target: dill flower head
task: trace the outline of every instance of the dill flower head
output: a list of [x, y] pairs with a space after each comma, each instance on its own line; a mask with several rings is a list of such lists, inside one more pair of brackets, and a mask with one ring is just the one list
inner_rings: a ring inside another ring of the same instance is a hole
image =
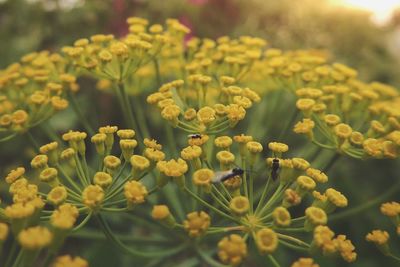
[[202, 151], [201, 147], [195, 145], [193, 146], [189, 146], [185, 148], [181, 151], [181, 157], [185, 160], [192, 160], [200, 157], [202, 153]]
[[173, 159], [172, 159], [168, 161], [159, 161], [157, 164], [157, 168], [160, 172], [169, 177], [179, 177], [186, 173], [188, 169], [188, 165], [187, 164], [183, 159], [179, 158], [177, 160]]
[[104, 194], [105, 196], [103, 189], [98, 185], [89, 185], [83, 190], [82, 194], [82, 198], [83, 202], [87, 207], [91, 209], [95, 209], [99, 207], [100, 206], [104, 198]]
[[120, 167], [121, 163], [121, 161], [118, 157], [111, 155], [109, 155], [105, 157], [103, 161], [104, 165], [108, 170], [112, 171], [116, 170]]
[[386, 202], [388, 203], [383, 203], [380, 208], [381, 213], [386, 216], [391, 217], [395, 217], [399, 215], [400, 213], [400, 203], [396, 202]]
[[218, 256], [223, 263], [225, 264], [229, 264], [233, 266], [238, 266], [243, 260], [247, 255], [247, 247], [246, 243], [243, 238], [239, 235], [235, 234], [232, 234], [228, 236], [219, 241], [218, 246]]
[[50, 192], [47, 195], [47, 201], [54, 205], [57, 206], [63, 203], [67, 198], [67, 191], [65, 187], [63, 186], [59, 186], [52, 188]]
[[237, 196], [233, 198], [232, 198], [230, 202], [229, 209], [230, 207], [231, 212], [238, 216], [242, 216], [247, 213], [250, 208], [250, 203], [247, 197], [241, 196]]
[[226, 166], [230, 166], [235, 160], [235, 155], [229, 151], [223, 150], [224, 151], [219, 151], [216, 155], [217, 160], [223, 165]]
[[112, 176], [109, 174], [105, 172], [96, 172], [94, 176], [93, 181], [95, 185], [98, 185], [104, 189], [105, 189], [111, 185], [112, 181]]
[[200, 187], [206, 190], [207, 193], [211, 188], [211, 185], [212, 179], [215, 175], [214, 171], [211, 170], [206, 168], [201, 169], [197, 170], [193, 173], [193, 182], [195, 185]]
[[210, 225], [211, 221], [211, 219], [209, 215], [203, 211], [199, 211], [201, 212], [192, 212], [188, 214], [187, 213], [187, 218], [183, 223], [183, 225], [185, 229], [191, 237], [198, 237], [202, 235], [206, 232]]
[[313, 229], [316, 226], [321, 225], [325, 225], [327, 222], [327, 216], [324, 210], [320, 209], [321, 208], [313, 207], [311, 206], [306, 209], [305, 214], [307, 219], [306, 220], [306, 224], [310, 225]]
[[31, 227], [21, 231], [18, 235], [18, 240], [21, 246], [26, 249], [33, 250], [38, 250], [47, 246], [51, 243], [53, 237], [52, 234], [47, 228], [39, 226], [34, 226], [36, 227]]
[[317, 169], [311, 167], [306, 170], [306, 174], [317, 182], [320, 183], [326, 183], [328, 180], [328, 176], [323, 172]]
[[52, 226], [60, 230], [71, 230], [74, 225], [79, 214], [78, 209], [74, 206], [70, 204], [67, 203], [62, 205], [58, 207], [58, 209], [53, 212], [50, 219], [50, 222]]
[[56, 180], [58, 176], [58, 172], [56, 168], [54, 168], [50, 167], [52, 168], [47, 168], [42, 171], [39, 176], [40, 180], [43, 182], [51, 183], [52, 181]]
[[268, 143], [268, 148], [272, 151], [278, 154], [283, 153], [288, 151], [289, 149], [288, 145], [287, 145], [283, 143], [275, 142], [272, 142]]
[[132, 167], [134, 170], [143, 171], [150, 167], [150, 161], [145, 157], [137, 155], [133, 155], [130, 159], [130, 164], [131, 162]]
[[148, 194], [146, 187], [144, 185], [137, 181], [128, 181], [124, 186], [124, 195], [128, 202], [128, 203], [133, 204], [140, 204], [144, 202]]
[[275, 208], [272, 214], [274, 222], [277, 226], [284, 227], [289, 226], [291, 222], [291, 216], [289, 212], [286, 208], [282, 207], [279, 207]]
[[318, 267], [320, 266], [316, 263], [314, 261], [312, 258], [300, 258], [292, 264], [291, 267]]
[[7, 217], [11, 219], [21, 219], [28, 218], [34, 214], [35, 210], [35, 206], [30, 203], [25, 203], [27, 204], [21, 203], [15, 203], [11, 205], [6, 207], [4, 212]]
[[227, 136], [221, 136], [216, 138], [215, 138], [214, 142], [215, 146], [222, 149], [226, 149], [230, 147], [231, 146], [233, 141], [231, 137]]
[[389, 233], [385, 231], [379, 230], [373, 230], [372, 232], [367, 234], [366, 236], [366, 240], [369, 242], [372, 242], [380, 246], [387, 244], [387, 243], [389, 239]]
[[88, 262], [80, 257], [73, 257], [69, 255], [64, 255], [56, 258], [54, 262], [53, 262], [51, 266], [54, 267], [87, 267], [89, 266]]
[[39, 154], [32, 159], [31, 163], [31, 167], [37, 169], [42, 169], [46, 167], [47, 167], [48, 162], [48, 158], [47, 155], [45, 155]]
[[6, 240], [8, 236], [9, 228], [7, 224], [5, 223], [0, 223], [0, 242], [2, 242]]
[[258, 248], [261, 253], [273, 253], [276, 249], [278, 245], [278, 237], [277, 235], [272, 229], [268, 228], [263, 228], [257, 232], [255, 236], [256, 243]]
[[13, 170], [7, 175], [5, 179], [6, 183], [11, 184], [13, 183], [20, 178], [23, 177], [23, 176], [25, 172], [25, 168], [21, 167], [19, 167]]

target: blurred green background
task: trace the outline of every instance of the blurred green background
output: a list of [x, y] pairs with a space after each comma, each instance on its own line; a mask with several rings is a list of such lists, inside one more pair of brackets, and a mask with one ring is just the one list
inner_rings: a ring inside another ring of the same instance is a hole
[[[215, 38], [225, 35], [233, 36], [248, 35], [264, 37], [269, 41], [270, 46], [285, 49], [304, 49], [313, 48], [325, 50], [331, 55], [331, 60], [344, 63], [359, 70], [361, 78], [367, 81], [377, 80], [400, 87], [400, 11], [395, 12], [385, 25], [377, 25], [371, 21], [371, 14], [365, 11], [335, 6], [324, 0], [283, 0], [279, 1], [265, 0], [170, 0], [166, 1], [148, 0], [109, 0], [99, 1], [69, 0], [0, 0], [0, 69], [16, 61], [23, 55], [29, 52], [45, 49], [55, 51], [64, 45], [69, 45], [76, 39], [98, 33], [112, 33], [120, 37], [127, 32], [125, 19], [130, 16], [138, 16], [147, 18], [153, 23], [162, 23], [166, 18], [175, 17], [192, 29], [192, 34], [201, 37]], [[400, 179], [399, 162], [385, 160], [377, 161], [373, 160], [362, 162], [354, 160], [342, 159], [329, 172], [334, 185], [350, 199], [350, 206], [356, 206], [383, 192], [389, 188], [395, 179]], [[385, 257], [371, 245], [364, 241], [365, 234], [373, 229], [380, 227], [388, 230], [393, 234], [392, 242], [395, 253], [400, 254], [400, 244], [389, 221], [379, 214], [379, 207], [373, 209], [346, 220], [332, 222], [333, 230], [347, 235], [355, 244], [360, 258], [354, 263], [348, 264], [322, 259], [318, 261], [323, 266], [395, 266], [395, 262]], [[83, 242], [72, 238], [66, 248], [67, 252], [75, 251], [75, 253], [89, 259], [93, 266], [122, 266], [126, 259], [109, 247], [106, 242]], [[9, 142], [0, 144], [0, 174], [2, 175], [14, 165], [28, 162], [30, 151], [25, 149], [25, 141], [17, 138]], [[76, 120], [68, 113], [53, 118], [53, 124], [59, 129], [74, 127]], [[281, 262], [287, 262], [297, 255], [288, 255], [282, 252], [278, 256]], [[82, 103], [91, 96], [82, 95]], [[391, 200], [400, 201], [400, 195]]]

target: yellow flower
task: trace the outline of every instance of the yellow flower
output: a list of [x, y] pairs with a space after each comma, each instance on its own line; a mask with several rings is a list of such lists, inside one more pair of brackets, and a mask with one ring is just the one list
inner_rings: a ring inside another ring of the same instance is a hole
[[292, 162], [293, 168], [298, 170], [305, 171], [309, 168], [310, 164], [309, 162], [304, 159], [300, 158], [292, 158]]
[[350, 137], [352, 133], [352, 129], [349, 125], [344, 123], [340, 123], [334, 127], [334, 131], [335, 133], [339, 138], [346, 139]]
[[227, 106], [226, 105], [225, 111], [227, 118], [232, 122], [230, 123], [235, 123], [241, 120], [243, 120], [246, 114], [246, 110], [241, 106], [236, 104], [231, 104]]
[[47, 246], [51, 243], [52, 239], [52, 234], [47, 228], [39, 226], [34, 226], [36, 227], [31, 227], [21, 231], [18, 235], [18, 240], [21, 246], [26, 249], [33, 250], [38, 250]]
[[216, 113], [214, 109], [210, 107], [206, 106], [207, 107], [202, 107], [197, 113], [197, 118], [199, 122], [206, 124], [208, 124], [212, 122], [216, 119]]
[[217, 160], [223, 165], [229, 166], [229, 165], [235, 161], [235, 157], [233, 153], [229, 152], [230, 151], [222, 150], [224, 151], [219, 151], [216, 155]]
[[190, 237], [198, 237], [202, 235], [206, 232], [210, 225], [211, 220], [210, 216], [206, 213], [202, 211], [198, 212], [192, 212], [188, 214], [187, 213], [187, 218], [188, 219], [184, 220], [183, 225], [185, 229], [188, 233]]
[[291, 265], [291, 267], [319, 267], [319, 266], [316, 262], [315, 264], [312, 258], [299, 258], [298, 260]]
[[157, 141], [153, 139], [151, 139], [145, 138], [144, 140], [144, 144], [147, 148], [151, 148], [156, 150], [160, 150], [162, 149], [162, 145], [157, 143]]
[[261, 144], [259, 142], [251, 141], [249, 142], [247, 142], [246, 145], [247, 150], [251, 153], [258, 153], [262, 152], [263, 148]]
[[311, 110], [315, 104], [316, 103], [314, 99], [308, 98], [302, 98], [296, 101], [296, 107], [303, 112], [306, 117], [307, 115], [307, 117], [311, 115]]
[[385, 255], [391, 254], [390, 253], [390, 248], [388, 243], [389, 237], [390, 237], [388, 232], [380, 230], [373, 230], [373, 231], [367, 234], [366, 236], [366, 240], [375, 244], [380, 251]]
[[233, 266], [238, 266], [247, 255], [247, 247], [246, 243], [242, 237], [236, 234], [231, 234], [231, 235], [223, 238], [218, 244], [218, 255], [221, 261], [225, 264], [229, 264]]
[[356, 260], [357, 254], [354, 252], [355, 248], [351, 241], [346, 239], [346, 236], [344, 235], [338, 235], [334, 240], [336, 246], [340, 254], [344, 260], [348, 262], [352, 262]]
[[54, 205], [58, 206], [66, 200], [68, 195], [67, 192], [66, 188], [63, 186], [59, 186], [52, 188], [50, 192], [47, 195], [47, 200]]
[[135, 131], [130, 129], [121, 129], [117, 131], [117, 134], [120, 139], [130, 139], [134, 137], [135, 135]]
[[56, 210], [55, 210], [51, 216], [50, 221], [52, 226], [58, 229], [63, 230], [71, 230], [74, 225], [79, 214], [79, 213], [78, 209], [70, 204], [63, 204]]
[[327, 224], [327, 220], [328, 220], [327, 216], [324, 210], [320, 208], [311, 206], [312, 207], [308, 207], [305, 212], [306, 218], [306, 220], [305, 225], [306, 229], [314, 228], [314, 227], [319, 225], [323, 225]]
[[236, 196], [231, 199], [229, 207], [232, 213], [233, 213], [238, 216], [242, 216], [247, 213], [250, 207], [250, 203], [247, 197], [241, 196]]
[[287, 145], [283, 143], [275, 142], [272, 142], [268, 143], [268, 148], [272, 151], [276, 153], [282, 153], [287, 152], [289, 148], [288, 145]]
[[212, 179], [215, 175], [214, 171], [204, 168], [205, 169], [200, 169], [195, 171], [193, 174], [193, 183], [197, 186], [201, 187], [201, 188], [205, 189], [206, 192], [209, 192], [211, 188], [211, 183]]
[[275, 208], [272, 214], [274, 221], [274, 223], [278, 226], [285, 227], [290, 225], [291, 221], [291, 216], [289, 212], [286, 208], [282, 207], [278, 207], [276, 208]]
[[194, 108], [190, 108], [188, 109], [184, 112], [184, 116], [185, 120], [190, 121], [191, 121], [196, 118], [197, 114], [196, 110]]
[[301, 203], [302, 198], [301, 197], [295, 190], [288, 188], [290, 189], [285, 190], [285, 191], [282, 204], [285, 207], [295, 206]]
[[73, 158], [75, 154], [75, 150], [71, 148], [66, 148], [68, 149], [63, 150], [60, 157], [63, 160], [69, 160]]
[[202, 151], [201, 147], [194, 145], [196, 146], [189, 146], [185, 148], [181, 151], [181, 157], [185, 160], [192, 160], [200, 157], [202, 153]]
[[0, 243], [6, 240], [8, 235], [9, 229], [8, 225], [4, 223], [1, 223], [0, 221]]
[[20, 178], [23, 177], [23, 176], [25, 172], [25, 168], [21, 167], [19, 167], [13, 170], [7, 175], [5, 179], [6, 183], [11, 184], [13, 183]]
[[152, 217], [157, 220], [162, 220], [166, 218], [171, 215], [170, 211], [168, 207], [169, 206], [163, 205], [155, 205], [152, 210]]
[[277, 235], [272, 229], [268, 228], [263, 228], [257, 232], [255, 237], [256, 243], [258, 248], [261, 253], [269, 253], [267, 254], [273, 253], [276, 249], [278, 245], [278, 237]]
[[93, 181], [95, 185], [98, 185], [104, 189], [111, 185], [112, 181], [112, 176], [109, 174], [105, 172], [97, 172], [94, 176]]
[[313, 178], [316, 182], [322, 183], [326, 183], [328, 180], [328, 178], [326, 174], [321, 171], [317, 169], [312, 168], [308, 168], [306, 171], [306, 173], [309, 177]]
[[74, 257], [74, 258], [69, 255], [65, 255], [57, 257], [51, 266], [54, 267], [88, 267], [89, 265], [87, 261], [79, 257]]
[[251, 107], [252, 105], [252, 101], [248, 98], [244, 96], [234, 96], [233, 98], [233, 102], [238, 105], [244, 108], [245, 109], [247, 109]]
[[48, 159], [47, 155], [45, 155], [39, 154], [32, 159], [31, 163], [31, 167], [37, 169], [41, 169], [47, 167]]
[[341, 122], [341, 118], [338, 116], [334, 114], [328, 114], [324, 116], [324, 120], [327, 125], [330, 126], [335, 126]]
[[68, 106], [68, 102], [67, 100], [62, 98], [58, 96], [53, 96], [51, 99], [51, 103], [53, 108], [57, 111], [60, 111], [66, 109]]
[[188, 168], [187, 164], [183, 159], [179, 158], [177, 159], [178, 160], [172, 159], [168, 161], [159, 161], [157, 164], [157, 168], [160, 172], [169, 177], [180, 177], [185, 173], [187, 172]]
[[129, 161], [133, 154], [134, 150], [138, 144], [136, 140], [132, 139], [123, 139], [121, 140], [120, 141], [120, 147], [122, 151], [125, 161]]
[[400, 213], [400, 203], [396, 202], [386, 202], [388, 203], [383, 203], [380, 208], [381, 213], [386, 216], [391, 217], [395, 217], [399, 215]]
[[140, 204], [144, 202], [148, 194], [146, 187], [144, 185], [137, 181], [128, 181], [124, 186], [124, 195], [127, 200], [129, 204]]
[[17, 125], [21, 125], [25, 123], [28, 119], [28, 113], [26, 111], [22, 110], [16, 110], [12, 115], [11, 119], [13, 123], [13, 124]]
[[16, 203], [6, 207], [4, 212], [7, 217], [11, 219], [20, 219], [27, 218], [33, 215], [35, 208], [32, 204], [28, 203], [24, 204], [25, 203]]
[[307, 192], [311, 192], [316, 186], [316, 185], [315, 181], [311, 178], [307, 176], [299, 176], [296, 181], [297, 185], [296, 191], [301, 195], [301, 196]]
[[58, 173], [57, 169], [53, 168], [46, 168], [40, 173], [39, 177], [42, 182], [48, 183], [52, 186], [58, 185]]
[[165, 205], [155, 205], [152, 210], [152, 218], [156, 220], [160, 221], [169, 227], [173, 227], [177, 224], [176, 223], [175, 219], [170, 212], [169, 208]]
[[219, 147], [220, 148], [225, 149], [229, 148], [232, 144], [232, 138], [228, 136], [221, 136], [216, 138], [215, 138], [214, 142], [215, 146]]
[[144, 152], [144, 156], [151, 160], [151, 161], [156, 162], [161, 161], [165, 159], [165, 155], [162, 151], [153, 149], [154, 148], [146, 148]]
[[306, 118], [300, 122], [296, 123], [296, 124], [294, 127], [294, 132], [298, 134], [305, 134], [310, 138], [314, 137], [313, 136], [313, 132], [312, 131], [315, 126], [315, 122], [310, 119]]
[[334, 235], [335, 235], [333, 231], [328, 228], [330, 227], [319, 225], [314, 230], [314, 236], [313, 243], [317, 248], [321, 249], [324, 255], [331, 255], [337, 251], [336, 245], [334, 241], [333, 240]]
[[142, 172], [150, 167], [150, 161], [145, 157], [138, 155], [134, 155], [130, 158], [130, 162], [132, 166], [132, 174], [134, 179], [139, 179]]
[[329, 202], [333, 204], [334, 206], [339, 207], [345, 207], [348, 205], [348, 201], [346, 197], [338, 191], [332, 188], [330, 188], [326, 190], [325, 194]]
[[98, 185], [89, 185], [83, 190], [82, 194], [82, 198], [83, 202], [88, 208], [93, 209], [97, 208], [102, 202], [104, 199], [104, 194], [105, 196], [103, 189]]
[[170, 104], [172, 105], [166, 105], [168, 106], [164, 107], [161, 113], [161, 116], [165, 119], [169, 121], [176, 122], [177, 119], [181, 113], [181, 111], [180, 107], [174, 104]]
[[118, 169], [121, 164], [121, 160], [115, 156], [109, 155], [105, 157], [103, 161], [104, 162], [104, 166], [109, 170], [111, 170], [113, 171]]

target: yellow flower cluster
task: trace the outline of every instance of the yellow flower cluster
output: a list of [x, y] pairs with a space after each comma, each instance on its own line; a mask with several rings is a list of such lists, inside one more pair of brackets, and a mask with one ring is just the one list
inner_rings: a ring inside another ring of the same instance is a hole
[[[328, 181], [327, 175], [316, 168], [312, 168], [310, 163], [302, 158], [283, 159], [282, 155], [289, 150], [285, 143], [271, 142], [267, 146], [274, 157], [266, 159], [266, 168], [268, 175], [267, 179], [245, 169], [247, 165], [250, 169], [261, 161], [259, 157], [255, 157], [264, 149], [262, 144], [253, 140], [252, 136], [242, 134], [233, 137], [225, 136], [216, 137], [213, 144], [207, 138], [201, 141], [203, 136], [189, 136], [189, 146], [182, 149], [181, 154], [184, 159], [165, 161], [159, 161], [156, 166], [160, 174], [158, 179], [165, 181], [158, 186], [164, 186], [169, 180], [162, 180], [171, 177], [179, 184], [181, 189], [196, 202], [209, 210], [203, 211], [194, 211], [188, 214], [182, 225], [176, 222], [167, 205], [155, 205], [152, 212], [153, 218], [170, 227], [180, 228], [186, 231], [190, 237], [198, 237], [204, 235], [234, 231], [240, 231], [245, 235], [231, 234], [223, 238], [218, 245], [218, 256], [223, 263], [237, 266], [247, 257], [247, 235], [251, 234], [259, 253], [272, 256], [279, 244], [285, 247], [309, 250], [315, 242], [322, 251], [326, 250], [325, 246], [332, 245], [332, 254], [337, 254], [347, 261], [353, 261], [356, 257], [352, 243], [343, 235], [338, 235], [335, 239], [333, 233], [325, 242], [319, 242], [319, 229], [327, 229], [328, 215], [336, 210], [347, 206], [347, 198], [337, 190], [329, 188], [323, 193], [316, 191], [317, 186]], [[224, 219], [229, 221], [232, 226], [210, 226], [211, 217], [208, 212], [216, 213], [215, 220]], [[302, 203], [311, 203], [304, 211], [304, 216], [295, 217], [291, 210], [293, 206], [297, 206]], [[314, 231], [314, 242], [310, 245], [297, 236], [296, 232], [308, 233]], [[212, 145], [216, 148], [212, 155], [202, 156], [203, 147], [206, 151]], [[313, 261], [302, 260], [294, 266], [301, 264], [313, 266]], [[255, 191], [262, 189], [260, 198], [255, 199]], [[255, 189], [256, 183], [262, 184], [262, 188]], [[303, 201], [306, 197], [311, 198], [312, 202]], [[284, 231], [295, 228], [295, 232], [288, 231]], [[185, 179], [190, 174], [192, 179]], [[185, 160], [194, 163], [189, 165]]]
[[248, 88], [244, 88], [234, 85], [235, 78], [230, 77], [233, 82], [227, 84], [223, 82], [228, 76], [223, 76], [216, 80], [211, 77], [200, 74], [195, 74], [188, 76], [187, 81], [181, 80], [176, 80], [165, 84], [160, 87], [158, 92], [150, 94], [147, 98], [147, 102], [152, 105], [157, 106], [163, 118], [169, 122], [172, 126], [177, 127], [189, 133], [193, 133], [216, 134], [236, 125], [240, 121], [244, 119], [247, 110], [255, 103], [259, 102], [260, 98], [257, 93]]
[[[393, 255], [390, 249], [389, 241], [390, 235], [387, 231], [378, 229], [374, 230], [366, 235], [366, 240], [375, 244], [378, 249], [385, 255], [393, 258], [398, 259], [395, 255]], [[385, 216], [389, 218], [391, 222], [396, 228], [396, 232], [400, 237], [400, 203], [392, 201], [392, 202], [383, 203], [380, 208], [381, 213]]]
[[57, 112], [67, 108], [69, 103], [66, 96], [79, 90], [79, 86], [76, 82], [76, 77], [67, 71], [67, 62], [61, 55], [47, 51], [28, 54], [22, 57], [18, 63], [11, 64], [6, 68], [0, 71], [0, 133], [1, 131], [0, 141], [4, 141], [9, 139], [20, 133], [22, 133], [46, 120], [52, 116]]

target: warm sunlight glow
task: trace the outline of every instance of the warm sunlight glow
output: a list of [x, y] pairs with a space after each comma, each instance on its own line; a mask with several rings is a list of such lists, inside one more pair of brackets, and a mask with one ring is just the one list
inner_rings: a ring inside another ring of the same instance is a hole
[[344, 5], [350, 7], [362, 9], [369, 11], [373, 14], [372, 18], [376, 23], [380, 24], [384, 24], [390, 17], [394, 9], [400, 8], [400, 0], [335, 0], [333, 1], [335, 4]]

